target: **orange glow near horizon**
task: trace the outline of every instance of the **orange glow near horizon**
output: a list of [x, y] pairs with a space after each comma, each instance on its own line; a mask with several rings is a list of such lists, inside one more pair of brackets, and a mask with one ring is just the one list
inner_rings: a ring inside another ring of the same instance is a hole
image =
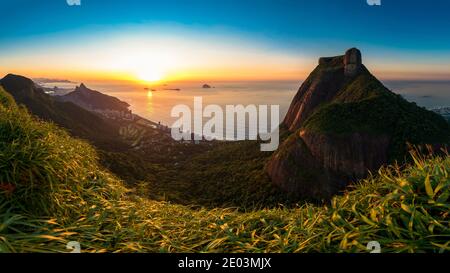
[[[91, 45], [93, 50], [85, 50], [77, 47], [70, 50], [52, 49], [43, 49], [43, 52], [28, 52], [18, 55], [10, 55], [0, 61], [0, 78], [9, 73], [22, 75], [31, 78], [54, 78], [71, 80], [75, 82], [94, 81], [120, 81], [133, 82], [137, 84], [150, 85], [171, 82], [251, 81], [304, 80], [317, 65], [317, 58], [261, 49], [252, 49], [212, 44], [198, 44], [193, 42], [167, 41], [148, 43], [131, 39], [125, 41], [119, 40], [115, 42], [114, 46], [108, 46], [101, 43]], [[450, 80], [450, 75], [442, 65], [427, 64], [415, 65], [411, 63], [402, 64], [377, 60], [372, 63], [367, 59], [366, 64], [369, 70], [380, 79], [391, 80], [419, 80], [423, 79], [438, 80]]]
[[[48, 42], [45, 47], [36, 48], [32, 51], [27, 48], [18, 50], [17, 54], [11, 54], [0, 60], [0, 73], [13, 73], [35, 78], [39, 77], [65, 79], [75, 81], [132, 81], [143, 84], [152, 84], [164, 82], [183, 81], [221, 81], [298, 79], [304, 77], [309, 68], [314, 61], [299, 54], [279, 51], [249, 42], [234, 42], [233, 38], [212, 36], [209, 40], [195, 36], [183, 38], [162, 35], [158, 36], [152, 36], [136, 33], [125, 34], [121, 33], [101, 40], [92, 37], [70, 43], [66, 40], [61, 44]], [[43, 39], [40, 44], [45, 44]]]
[[[118, 82], [133, 82], [137, 84], [150, 85], [172, 82], [203, 82], [226, 81], [286, 81], [305, 80], [314, 68], [312, 64], [303, 69], [293, 70], [274, 69], [258, 67], [253, 68], [247, 67], [205, 69], [186, 69], [169, 73], [164, 73], [152, 68], [145, 70], [135, 72], [119, 71], [66, 70], [60, 69], [56, 70], [50, 69], [23, 69], [19, 68], [8, 70], [4, 67], [0, 68], [0, 79], [9, 73], [21, 75], [31, 78], [50, 78], [65, 79], [77, 82], [91, 81]], [[379, 67], [372, 69], [369, 67], [373, 74], [383, 80], [450, 80], [450, 74], [436, 71], [411, 71], [398, 69], [386, 70], [376, 69]]]
[[[56, 34], [28, 41], [32, 46], [26, 43], [19, 45], [0, 58], [0, 77], [9, 73], [17, 74], [32, 78], [54, 78], [71, 80], [75, 82], [92, 81], [123, 81], [146, 85], [175, 82], [251, 81], [304, 80], [316, 66], [319, 56], [293, 49], [276, 48], [265, 44], [258, 40], [246, 39], [240, 36], [183, 31], [176, 34], [168, 34], [164, 31], [135, 27], [125, 28], [100, 36], [96, 35], [62, 36]], [[396, 79], [400, 80], [423, 79], [450, 80], [450, 76], [446, 64], [413, 59], [405, 59], [400, 62], [394, 61], [392, 53], [387, 52], [388, 57], [382, 58], [373, 55], [363, 59], [368, 69], [381, 79]]]
[[90, 81], [122, 81], [133, 82], [145, 85], [150, 85], [168, 82], [199, 82], [222, 81], [248, 81], [293, 80], [300, 80], [308, 77], [308, 70], [289, 70], [280, 68], [256, 67], [239, 67], [237, 66], [232, 68], [228, 67], [222, 68], [218, 67], [212, 68], [204, 68], [184, 69], [176, 71], [174, 70], [166, 73], [152, 68], [144, 69], [135, 72], [121, 71], [67, 70], [59, 69], [55, 70], [51, 69], [17, 69], [7, 70], [0, 67], [0, 78], [9, 73], [22, 75], [31, 78], [52, 78], [65, 79], [77, 82]]

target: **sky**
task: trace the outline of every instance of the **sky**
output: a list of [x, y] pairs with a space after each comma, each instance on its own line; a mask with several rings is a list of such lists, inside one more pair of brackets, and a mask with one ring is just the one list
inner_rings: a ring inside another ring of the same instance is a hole
[[69, 6], [65, 0], [34, 1], [30, 0], [0, 0], [1, 21], [0, 36], [0, 77], [8, 72], [34, 77], [62, 78], [80, 81], [88, 79], [152, 81], [203, 80], [291, 80], [304, 79], [317, 63], [318, 57], [340, 55], [348, 48], [357, 47], [363, 52], [363, 61], [376, 76], [385, 79], [429, 79], [450, 80], [450, 1], [444, 0], [423, 1], [413, 0], [381, 0], [381, 6], [369, 6], [365, 0], [221, 0], [145, 0], [81, 0], [81, 6]]

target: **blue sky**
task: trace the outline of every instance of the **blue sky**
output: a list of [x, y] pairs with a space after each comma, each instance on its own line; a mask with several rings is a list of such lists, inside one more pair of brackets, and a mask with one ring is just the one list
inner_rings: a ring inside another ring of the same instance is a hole
[[76, 43], [94, 44], [101, 41], [102, 36], [117, 37], [134, 32], [146, 38], [152, 37], [171, 36], [186, 40], [203, 41], [207, 48], [209, 41], [233, 45], [232, 51], [239, 51], [240, 40], [247, 50], [253, 46], [257, 52], [272, 54], [278, 58], [303, 58], [306, 71], [317, 57], [342, 53], [347, 48], [356, 46], [362, 49], [368, 63], [373, 65], [375, 69], [382, 70], [382, 64], [399, 75], [403, 73], [430, 75], [434, 73], [443, 77], [450, 76], [450, 51], [450, 1], [442, 0], [427, 1], [409, 0], [381, 0], [382, 6], [369, 6], [365, 0], [323, 0], [307, 1], [295, 0], [167, 0], [157, 1], [81, 0], [81, 6], [68, 6], [65, 0], [34, 1], [20, 0], [9, 1], [1, 0], [2, 24], [0, 31], [0, 58], [8, 57], [0, 65], [14, 66], [21, 57], [40, 53], [39, 48], [61, 49], [72, 46]]

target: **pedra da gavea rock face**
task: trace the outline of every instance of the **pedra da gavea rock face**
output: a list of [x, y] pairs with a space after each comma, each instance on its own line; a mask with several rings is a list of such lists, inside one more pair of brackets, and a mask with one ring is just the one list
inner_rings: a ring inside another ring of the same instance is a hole
[[[360, 50], [351, 47], [344, 55], [320, 58], [318, 65], [300, 87], [292, 102], [282, 125], [290, 135], [280, 146], [266, 165], [266, 170], [273, 183], [292, 195], [313, 199], [326, 199], [337, 193], [350, 183], [365, 177], [391, 161], [398, 153], [404, 159], [407, 143], [413, 143], [438, 144], [440, 136], [448, 134], [448, 125], [442, 118], [403, 99], [389, 90], [369, 72], [363, 64]], [[430, 138], [421, 132], [424, 122], [428, 125], [429, 134], [437, 137]], [[412, 117], [407, 120], [403, 117]]]
[[356, 49], [357, 48], [352, 48], [347, 51], [344, 57], [344, 68], [345, 72], [344, 72], [346, 76], [353, 77], [357, 75], [361, 70], [362, 66], [362, 58], [360, 50]]

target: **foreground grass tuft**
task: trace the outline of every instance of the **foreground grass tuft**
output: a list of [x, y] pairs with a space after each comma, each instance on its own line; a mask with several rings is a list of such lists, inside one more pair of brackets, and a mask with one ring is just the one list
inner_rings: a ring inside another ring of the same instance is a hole
[[307, 204], [294, 208], [283, 207], [243, 211], [220, 208], [215, 209], [197, 208], [149, 200], [124, 187], [121, 181], [100, 167], [95, 150], [84, 142], [72, 138], [64, 131], [51, 124], [36, 120], [6, 97], [0, 87], [0, 252], [67, 252], [65, 246], [70, 241], [79, 241], [84, 252], [367, 252], [366, 245], [369, 241], [380, 241], [383, 252], [445, 252], [450, 250], [450, 201], [450, 160], [448, 156], [425, 157], [413, 152], [414, 164], [403, 169], [393, 166], [381, 169], [378, 174], [360, 182], [341, 196], [335, 197], [329, 206], [318, 206]]

